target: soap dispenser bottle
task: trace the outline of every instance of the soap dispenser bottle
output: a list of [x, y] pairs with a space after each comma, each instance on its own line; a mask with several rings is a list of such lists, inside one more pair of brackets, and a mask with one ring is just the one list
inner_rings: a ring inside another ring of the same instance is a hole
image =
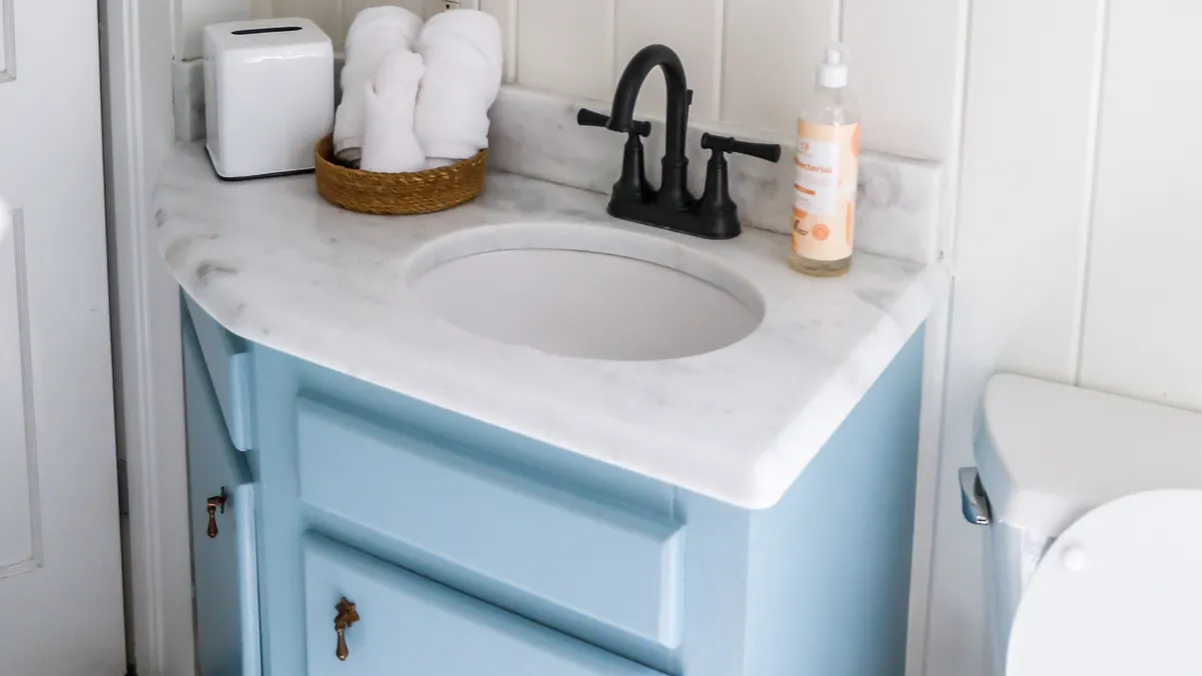
[[842, 46], [836, 43], [826, 47], [823, 62], [817, 67], [815, 91], [807, 98], [799, 117], [795, 163], [794, 200], [791, 231], [792, 235], [789, 263], [796, 270], [809, 275], [829, 277], [845, 274], [850, 268], [853, 247], [859, 147], [859, 112], [846, 92], [848, 71]]

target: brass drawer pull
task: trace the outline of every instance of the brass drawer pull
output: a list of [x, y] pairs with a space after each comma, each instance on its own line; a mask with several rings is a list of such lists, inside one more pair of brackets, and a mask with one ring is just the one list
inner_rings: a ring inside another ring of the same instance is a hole
[[337, 636], [336, 656], [340, 661], [344, 661], [349, 657], [349, 652], [345, 638], [345, 631], [360, 620], [355, 604], [342, 597], [336, 607], [337, 614], [334, 620], [334, 625]]
[[218, 527], [216, 521], [216, 514], [219, 508], [223, 515], [228, 499], [228, 495], [225, 487], [221, 487], [220, 495], [208, 498], [207, 503], [208, 522], [207, 533], [208, 537], [212, 539], [217, 537], [218, 533]]

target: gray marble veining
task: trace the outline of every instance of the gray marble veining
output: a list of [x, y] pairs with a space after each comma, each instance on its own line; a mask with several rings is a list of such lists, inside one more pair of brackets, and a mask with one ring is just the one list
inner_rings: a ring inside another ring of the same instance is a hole
[[[608, 113], [609, 104], [540, 91], [516, 85], [504, 85], [491, 112], [490, 165], [503, 170], [607, 195], [620, 170], [624, 137], [602, 129], [579, 127], [574, 120], [582, 106]], [[855, 250], [927, 264], [939, 258], [939, 208], [942, 185], [942, 167], [935, 163], [865, 150], [861, 155]], [[690, 126], [687, 146], [690, 163], [690, 186], [698, 196], [703, 192], [708, 152], [700, 148], [700, 136], [707, 132], [764, 142], [780, 143], [785, 149], [781, 162], [774, 164], [738, 155], [729, 156], [731, 189], [745, 226], [788, 234], [791, 222], [794, 170], [790, 160], [794, 137], [694, 120]], [[204, 138], [203, 69], [199, 60], [175, 64], [177, 138], [188, 141]], [[647, 172], [654, 185], [658, 184], [663, 146], [663, 122], [650, 115], [654, 131], [646, 146]]]
[[[509, 173], [492, 172], [478, 200], [448, 212], [414, 217], [372, 217], [345, 212], [321, 201], [310, 175], [227, 184], [216, 181], [199, 144], [180, 145], [164, 169], [155, 194], [158, 242], [171, 272], [188, 294], [232, 332], [282, 352], [601, 461], [746, 508], [767, 508], [779, 500], [921, 324], [946, 288], [947, 273], [941, 264], [927, 265], [867, 254], [858, 257], [849, 276], [816, 280], [793, 273], [785, 264], [786, 236], [752, 229], [736, 240], [713, 242], [614, 220], [604, 214], [605, 195]], [[746, 339], [715, 352], [681, 359], [641, 362], [602, 361], [554, 356], [477, 337], [438, 319], [407, 287], [415, 252], [444, 235], [520, 222], [612, 233], [660, 252], [667, 246], [705, 257], [747, 280], [763, 296], [765, 321]]]
[[[505, 86], [492, 110], [493, 128], [490, 138], [490, 164], [506, 171], [607, 194], [619, 173], [625, 136], [597, 128], [586, 128], [576, 125], [576, 113], [584, 107], [608, 113], [609, 103], [565, 97], [518, 86]], [[938, 258], [938, 210], [942, 178], [939, 164], [864, 150], [861, 155], [855, 250], [928, 264]], [[703, 192], [708, 151], [701, 150], [700, 136], [707, 132], [761, 142], [782, 144], [784, 151], [781, 161], [775, 164], [739, 155], [729, 155], [731, 191], [744, 225], [785, 234], [790, 233], [793, 193], [794, 168], [791, 160], [794, 138], [715, 123], [692, 121], [687, 144], [690, 186], [697, 196]], [[647, 174], [653, 184], [658, 184], [663, 147], [663, 122], [649, 115], [654, 131], [646, 144]]]

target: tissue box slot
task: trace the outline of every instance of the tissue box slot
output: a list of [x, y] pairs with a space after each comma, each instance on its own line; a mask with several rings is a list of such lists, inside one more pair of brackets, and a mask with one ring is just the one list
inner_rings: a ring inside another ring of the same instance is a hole
[[299, 26], [281, 26], [279, 27], [261, 28], [243, 29], [231, 31], [233, 35], [254, 35], [268, 33], [278, 33], [299, 31], [303, 29]]

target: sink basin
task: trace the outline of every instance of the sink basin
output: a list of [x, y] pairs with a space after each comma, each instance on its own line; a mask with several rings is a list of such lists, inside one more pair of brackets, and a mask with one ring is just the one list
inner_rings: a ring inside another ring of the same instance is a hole
[[427, 309], [449, 323], [484, 338], [564, 356], [623, 361], [663, 360], [698, 355], [729, 346], [753, 332], [765, 316], [763, 298], [749, 281], [711, 257], [667, 239], [600, 226], [569, 223], [539, 223], [480, 227], [440, 238], [416, 252], [410, 262], [406, 281]]

